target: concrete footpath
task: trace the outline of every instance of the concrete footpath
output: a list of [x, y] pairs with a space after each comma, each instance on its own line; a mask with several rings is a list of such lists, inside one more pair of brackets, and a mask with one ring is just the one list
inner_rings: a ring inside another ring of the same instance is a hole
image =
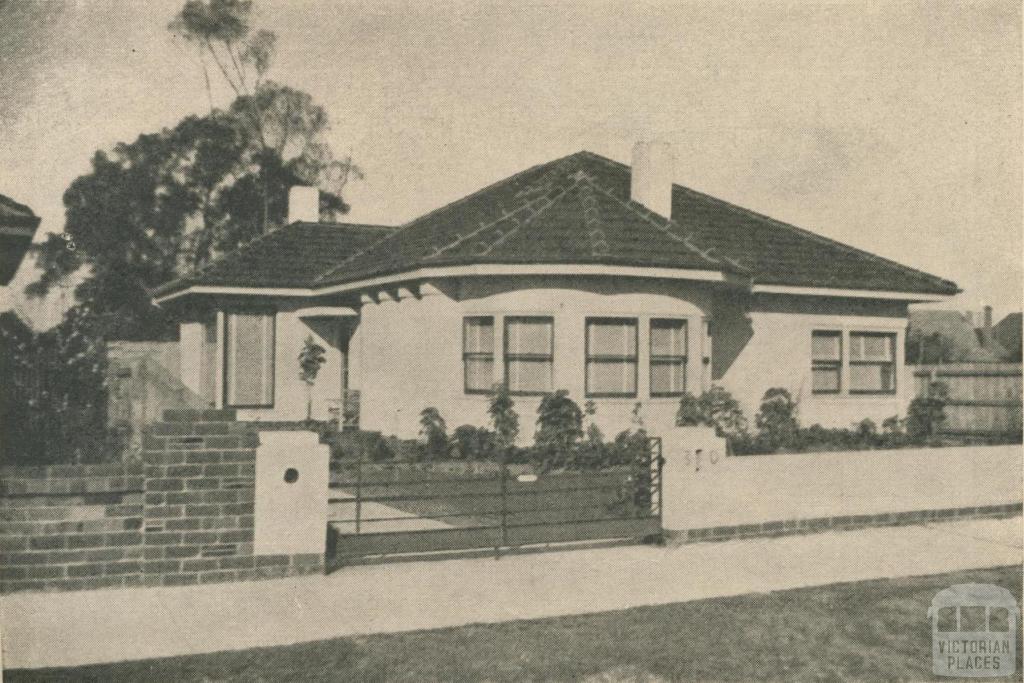
[[12, 669], [75, 665], [277, 645], [360, 634], [392, 632], [585, 613], [885, 577], [912, 576], [1022, 563], [1022, 517], [1000, 520], [980, 520], [823, 533], [810, 535], [685, 545], [678, 547], [624, 547], [512, 556], [502, 558], [406, 563], [345, 568], [327, 576], [189, 587], [14, 594], [0, 599], [0, 620], [3, 630], [3, 667]]

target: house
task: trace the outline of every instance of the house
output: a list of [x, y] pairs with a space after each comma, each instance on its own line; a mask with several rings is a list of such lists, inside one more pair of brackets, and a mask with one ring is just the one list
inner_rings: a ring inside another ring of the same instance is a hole
[[6, 286], [11, 282], [30, 246], [41, 219], [27, 206], [19, 203], [0, 193], [0, 286]]
[[1006, 359], [1007, 353], [998, 340], [991, 322], [991, 307], [986, 307], [982, 312], [950, 310], [913, 310], [909, 312], [907, 347], [907, 360], [914, 364], [951, 363], [955, 362], [988, 363], [998, 362]]
[[802, 422], [845, 426], [868, 417], [878, 422], [901, 411], [911, 396], [901, 379], [909, 303], [942, 301], [959, 291], [953, 283], [672, 183], [672, 149], [658, 143], [637, 143], [632, 168], [586, 151], [530, 168], [396, 228], [317, 222], [317, 194], [308, 188], [293, 188], [291, 224], [264, 236], [197, 273], [159, 288], [155, 300], [181, 318], [182, 380], [213, 405], [238, 408], [241, 420], [295, 420], [305, 418], [305, 387], [299, 379], [297, 357], [308, 335], [327, 349], [327, 361], [313, 390], [316, 417], [358, 390], [360, 427], [415, 438], [421, 409], [435, 406], [450, 425], [487, 424], [487, 394], [494, 383], [505, 382], [515, 395], [524, 438], [532, 438], [533, 415], [543, 393], [565, 388], [577, 402], [595, 401], [597, 423], [607, 435], [629, 426], [638, 401], [645, 426], [654, 433], [673, 424], [680, 395], [720, 384], [734, 394], [752, 418], [766, 389], [785, 386], [798, 398]]

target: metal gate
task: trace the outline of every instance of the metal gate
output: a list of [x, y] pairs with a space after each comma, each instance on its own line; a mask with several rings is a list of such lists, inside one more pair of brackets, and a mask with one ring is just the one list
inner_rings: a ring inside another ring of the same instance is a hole
[[375, 463], [362, 458], [345, 464], [332, 475], [327, 555], [330, 567], [375, 562], [487, 554], [572, 547], [576, 544], [634, 543], [661, 539], [662, 476], [661, 440], [651, 437], [645, 456], [627, 465], [599, 469], [573, 470], [534, 475], [508, 463], [449, 461], [434, 462], [390, 460]]

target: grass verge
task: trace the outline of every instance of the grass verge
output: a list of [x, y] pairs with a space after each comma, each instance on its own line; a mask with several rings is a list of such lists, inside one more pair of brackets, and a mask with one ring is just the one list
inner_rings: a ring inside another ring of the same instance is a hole
[[[5, 672], [5, 680], [15, 683], [42, 681], [346, 681], [762, 681], [931, 680], [931, 632], [926, 610], [936, 592], [957, 583], [990, 583], [1009, 588], [1021, 604], [1022, 566], [1014, 566], [930, 576], [861, 582], [632, 609], [597, 614], [322, 641], [297, 645], [63, 669]], [[1021, 680], [1020, 646], [1015, 680]]]

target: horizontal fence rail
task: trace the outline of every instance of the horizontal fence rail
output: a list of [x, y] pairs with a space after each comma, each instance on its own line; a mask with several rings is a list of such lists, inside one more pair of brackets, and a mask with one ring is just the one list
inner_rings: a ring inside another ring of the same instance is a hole
[[945, 409], [946, 419], [941, 431], [946, 435], [1002, 438], [1018, 436], [1022, 430], [1022, 365], [1018, 363], [958, 363], [954, 364], [913, 366], [915, 396], [928, 396], [932, 382], [941, 382], [949, 389]]
[[495, 556], [527, 547], [602, 541], [622, 542], [661, 538], [661, 447], [659, 439], [651, 439], [649, 451], [634, 464], [587, 471], [565, 471], [520, 478], [504, 463], [481, 476], [469, 468], [462, 474], [450, 471], [450, 463], [440, 463], [446, 470], [440, 474], [432, 470], [433, 464], [413, 461], [364, 462], [343, 463], [337, 479], [330, 486], [329, 555], [336, 565], [392, 560], [401, 557], [492, 550]]

